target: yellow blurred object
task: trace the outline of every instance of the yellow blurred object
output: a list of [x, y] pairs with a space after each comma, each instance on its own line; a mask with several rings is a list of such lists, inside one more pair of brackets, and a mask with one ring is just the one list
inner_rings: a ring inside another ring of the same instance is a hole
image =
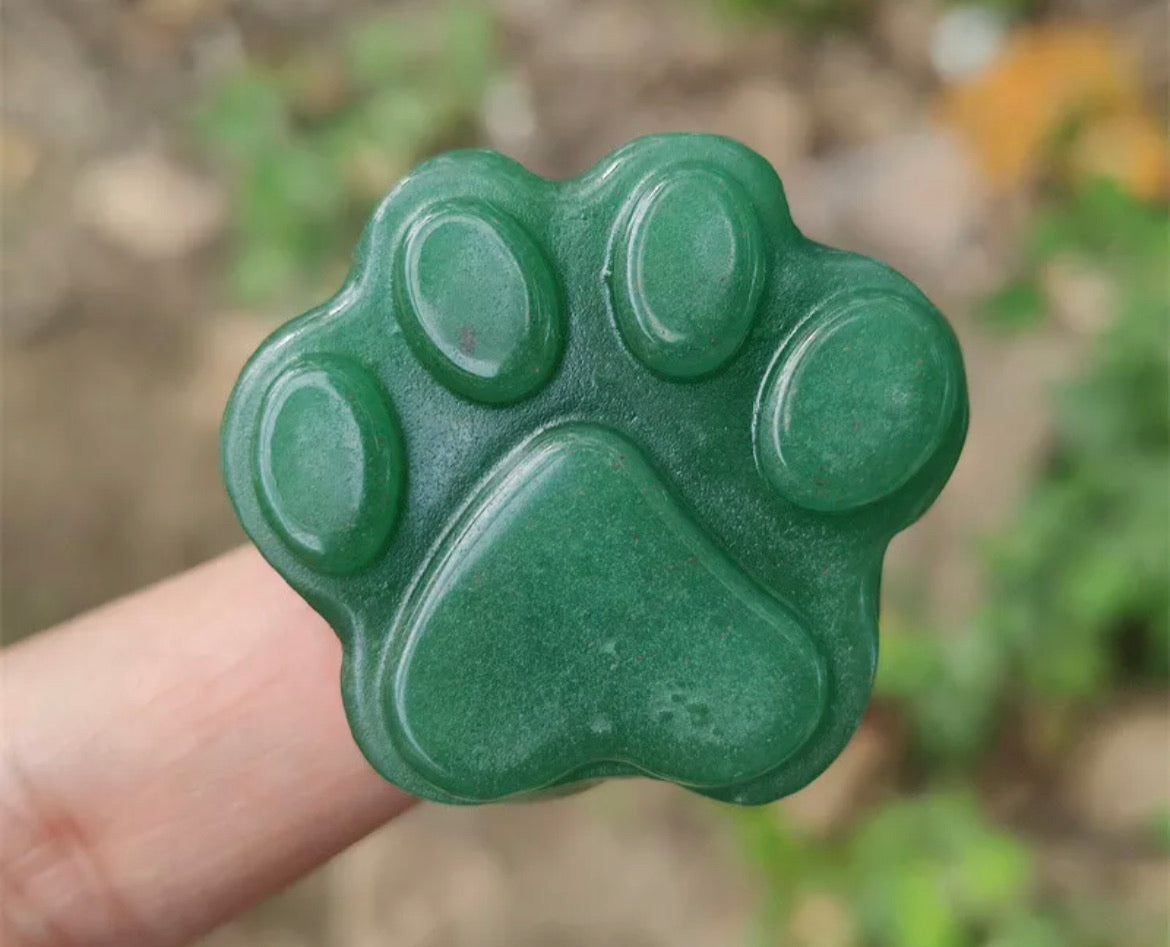
[[1088, 124], [1072, 143], [1069, 158], [1069, 168], [1075, 179], [1082, 182], [1103, 176], [1118, 182], [1130, 193], [1145, 200], [1161, 199], [1170, 195], [1170, 151], [1165, 130], [1148, 114], [1139, 112], [1125, 112], [1106, 116]]
[[1070, 168], [1078, 177], [1108, 175], [1136, 196], [1155, 197], [1165, 193], [1169, 160], [1165, 137], [1143, 106], [1139, 78], [1109, 33], [1103, 27], [1063, 25], [1022, 31], [1010, 39], [1001, 53], [983, 72], [943, 93], [942, 116], [968, 143], [993, 187], [1012, 189], [1043, 170], [1061, 133], [1070, 132]]

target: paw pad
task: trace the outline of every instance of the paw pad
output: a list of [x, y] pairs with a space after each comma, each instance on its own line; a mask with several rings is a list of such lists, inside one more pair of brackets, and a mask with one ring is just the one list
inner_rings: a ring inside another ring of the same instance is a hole
[[260, 500], [270, 525], [301, 558], [327, 573], [347, 573], [365, 566], [382, 549], [395, 521], [406, 466], [399, 427], [375, 379], [357, 364], [338, 359], [318, 359], [293, 366], [276, 380], [265, 396], [259, 422], [255, 478]]
[[700, 166], [669, 169], [642, 184], [630, 205], [628, 218], [621, 230], [615, 255], [613, 299], [619, 327], [628, 346], [648, 367], [668, 377], [682, 379], [697, 377], [717, 369], [735, 354], [751, 327], [765, 277], [765, 250], [759, 220], [742, 188], [723, 173]]
[[248, 363], [229, 404], [223, 427], [224, 477], [241, 521], [264, 555], [333, 626], [344, 645], [343, 698], [355, 737], [375, 768], [409, 792], [445, 802], [481, 802], [630, 774], [669, 780], [717, 799], [763, 803], [802, 787], [834, 759], [862, 718], [875, 669], [878, 582], [884, 546], [934, 500], [958, 458], [968, 417], [962, 365], [953, 335], [935, 309], [902, 277], [878, 263], [810, 243], [792, 225], [779, 181], [762, 158], [728, 140], [704, 136], [663, 136], [633, 142], [575, 181], [547, 183], [492, 152], [453, 153], [422, 165], [388, 196], [367, 227], [351, 278], [334, 299], [280, 329]]
[[785, 346], [765, 382], [757, 425], [758, 448], [762, 470], [780, 492], [806, 508], [839, 513], [870, 504], [897, 491], [936, 452], [945, 436], [947, 421], [954, 416], [957, 387], [947, 346], [921, 308], [893, 294], [854, 293], [838, 303], [832, 302]]
[[463, 200], [438, 204], [417, 215], [401, 244], [396, 261], [395, 282], [397, 309], [404, 330], [415, 354], [445, 386], [467, 397], [490, 403], [505, 403], [532, 393], [550, 377], [558, 361], [563, 340], [563, 318], [556, 280], [539, 248], [515, 220], [481, 202]]

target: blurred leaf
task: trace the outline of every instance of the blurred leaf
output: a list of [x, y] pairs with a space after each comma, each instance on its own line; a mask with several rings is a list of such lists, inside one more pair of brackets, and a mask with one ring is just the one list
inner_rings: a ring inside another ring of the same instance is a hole
[[883, 626], [875, 695], [899, 702], [907, 713], [918, 744], [933, 764], [948, 765], [969, 761], [983, 748], [992, 732], [1006, 656], [998, 641], [981, 626], [951, 634], [913, 633], [903, 628]]
[[1035, 279], [1022, 279], [1010, 283], [989, 299], [984, 306], [984, 317], [993, 327], [1008, 331], [1016, 331], [1033, 328], [1043, 320], [1046, 308], [1046, 301], [1040, 287]]
[[1068, 947], [1071, 938], [1054, 920], [1040, 915], [1022, 914], [1011, 919], [986, 943], [986, 947]]
[[959, 947], [963, 942], [961, 921], [949, 902], [941, 878], [933, 866], [922, 864], [908, 866], [892, 873], [880, 886], [883, 918], [878, 928], [883, 934], [885, 943], [904, 945], [908, 947]]
[[964, 854], [960, 867], [961, 879], [959, 883], [969, 909], [975, 916], [999, 916], [1008, 914], [1018, 906], [1028, 894], [1034, 881], [1034, 869], [1026, 848], [1009, 836], [987, 832], [974, 837]]
[[1170, 288], [1154, 274], [1166, 265], [1168, 215], [1139, 205], [1110, 185], [1089, 188], [1069, 209], [1045, 217], [1037, 243], [1038, 253], [1078, 252], [1109, 263], [1125, 295], [1118, 318], [1098, 340], [1083, 378], [1063, 391], [1056, 402], [1056, 447], [1049, 471], [1024, 504], [1014, 527], [992, 547], [992, 585], [988, 609], [989, 626], [1011, 648], [1027, 682], [1054, 696], [1089, 698], [1118, 672], [1117, 639], [1122, 630], [1138, 633], [1145, 672], [1165, 678], [1170, 592], [1165, 578], [1170, 572], [1170, 400]]
[[285, 233], [289, 230], [307, 230], [326, 225], [335, 218], [337, 209], [345, 201], [345, 188], [335, 166], [321, 150], [306, 146], [295, 145], [257, 157], [248, 170], [244, 198], [240, 206], [248, 233]]
[[234, 292], [244, 303], [261, 302], [278, 297], [300, 281], [298, 252], [275, 243], [253, 242], [246, 245], [234, 260], [231, 277]]
[[818, 855], [787, 821], [782, 806], [772, 805], [734, 810], [734, 821], [741, 848], [747, 861], [757, 870], [766, 887], [759, 919], [762, 941], [770, 942], [785, 928], [796, 898], [802, 888], [813, 884], [821, 872]]
[[[445, 88], [461, 96], [479, 97], [486, 79], [495, 68], [495, 25], [489, 8], [484, 3], [452, 2], [438, 5], [424, 14], [415, 11], [370, 22], [348, 33], [345, 42], [346, 58], [353, 81], [368, 90], [410, 84], [420, 90]], [[436, 62], [445, 66], [440, 72], [434, 69]]]
[[367, 23], [349, 32], [345, 42], [345, 58], [354, 82], [365, 88], [375, 88], [394, 83], [405, 75], [412, 66], [418, 66], [413, 50], [418, 48], [416, 29], [412, 30], [412, 24], [399, 18], [385, 18]]
[[1043, 7], [1044, 0], [947, 0], [951, 5], [960, 6], [975, 6], [999, 12], [1011, 18], [1020, 18], [1028, 16], [1036, 12]]
[[232, 280], [235, 291], [254, 303], [313, 284], [332, 274], [347, 256], [376, 200], [416, 163], [435, 148], [460, 142], [472, 130], [483, 90], [494, 67], [494, 25], [486, 8], [478, 4], [443, 3], [374, 17], [333, 42], [333, 37], [318, 38], [282, 61], [279, 71], [256, 64], [228, 81], [196, 117], [202, 140], [231, 161], [237, 170], [236, 227], [239, 245]]
[[[1156, 255], [1164, 262], [1165, 252], [1170, 245], [1170, 233], [1164, 208], [1134, 199], [1112, 181], [1098, 179], [1071, 191], [1068, 199], [1042, 209], [1033, 224], [1030, 259], [1039, 262], [1064, 254], [1081, 254], [1124, 270], [1142, 266]], [[1165, 270], [1160, 268], [1159, 272], [1164, 278]], [[1163, 279], [1162, 290], [1167, 288]]]
[[861, 22], [866, 11], [863, 0], [720, 0], [722, 6], [733, 14], [746, 15], [766, 15], [811, 33], [818, 33], [855, 26]]
[[288, 138], [288, 106], [283, 93], [275, 77], [259, 71], [250, 71], [229, 79], [196, 115], [196, 129], [212, 150], [239, 161], [246, 161], [257, 155], [278, 148]]
[[1151, 821], [1150, 828], [1150, 835], [1154, 843], [1163, 854], [1170, 854], [1170, 808], [1166, 808], [1156, 814]]
[[447, 58], [452, 66], [451, 76], [456, 92], [463, 96], [473, 97], [479, 95], [483, 89], [485, 77], [493, 71], [495, 56], [495, 32], [494, 23], [487, 7], [480, 3], [461, 2], [453, 5], [447, 15]]
[[973, 799], [963, 794], [940, 793], [892, 803], [876, 814], [855, 836], [850, 846], [863, 924], [877, 943], [921, 947], [946, 947], [970, 943], [969, 934], [976, 927], [991, 926], [1025, 906], [1032, 891], [1034, 870], [1025, 846], [988, 824]]

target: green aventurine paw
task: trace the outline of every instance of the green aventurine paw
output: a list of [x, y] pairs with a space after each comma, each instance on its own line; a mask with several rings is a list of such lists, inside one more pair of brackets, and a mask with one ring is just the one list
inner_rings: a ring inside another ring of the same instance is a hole
[[[691, 521], [632, 443], [602, 428], [584, 424], [559, 427], [535, 437], [484, 484], [437, 549], [401, 620], [402, 654], [397, 660], [395, 742], [416, 768], [431, 781], [464, 798], [497, 797], [516, 791], [515, 761], [522, 758], [532, 786], [550, 785], [587, 762], [613, 760], [637, 766], [648, 774], [696, 787], [717, 788], [763, 774], [806, 741], [822, 713], [825, 672], [810, 635], [789, 608], [755, 584]], [[510, 630], [540, 628], [540, 636]]]
[[776, 174], [758, 155], [727, 139], [682, 134], [636, 140], [573, 182], [545, 182], [494, 152], [455, 152], [422, 165], [387, 197], [366, 229], [350, 279], [334, 299], [285, 326], [261, 347], [241, 376], [223, 423], [224, 476], [241, 521], [267, 559], [332, 625], [344, 642], [343, 695], [354, 735], [374, 767], [409, 793], [465, 804], [556, 791], [599, 778], [645, 774], [721, 800], [762, 804], [800, 788], [822, 771], [848, 742], [867, 705], [877, 656], [877, 602], [882, 555], [891, 537], [925, 511], [954, 469], [966, 430], [967, 406], [961, 356], [945, 320], [909, 282], [880, 263], [813, 244], [795, 230]]

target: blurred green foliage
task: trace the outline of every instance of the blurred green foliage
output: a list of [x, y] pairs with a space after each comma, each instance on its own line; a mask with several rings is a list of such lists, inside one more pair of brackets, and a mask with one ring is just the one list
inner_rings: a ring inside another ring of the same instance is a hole
[[945, 0], [948, 6], [957, 6], [980, 7], [998, 12], [1008, 19], [1024, 18], [1042, 11], [1047, 0]]
[[[1007, 530], [993, 540], [986, 549], [986, 603], [967, 628], [948, 633], [917, 633], [894, 624], [884, 628], [876, 692], [904, 709], [928, 759], [964, 765], [989, 746], [1005, 713], [1023, 707], [1076, 708], [1125, 683], [1165, 682], [1170, 676], [1170, 327], [1170, 290], [1165, 267], [1170, 255], [1170, 217], [1164, 207], [1145, 206], [1105, 182], [1084, 189], [1037, 216], [1024, 273], [1009, 286], [1011, 319], [1005, 319], [1002, 292], [988, 308], [990, 325], [1016, 331], [1042, 323], [1047, 304], [1040, 282], [1045, 263], [1070, 259], [1103, 272], [1116, 292], [1115, 313], [1094, 341], [1079, 378], [1054, 394], [1054, 439], [1048, 463]], [[1022, 320], [1016, 304], [1027, 298], [1029, 311]]]
[[[814, 34], [837, 30], [862, 27], [872, 15], [875, 5], [864, 0], [717, 0], [718, 5], [735, 15], [757, 15], [773, 17], [786, 25]], [[1031, 16], [1043, 7], [1044, 0], [936, 0], [939, 8], [963, 6], [985, 8], [998, 13], [1008, 20]]]
[[[920, 796], [897, 799], [871, 812], [843, 838], [825, 840], [803, 834], [777, 806], [746, 810], [735, 815], [743, 847], [768, 884], [759, 943], [787, 943], [790, 920], [809, 898], [826, 897], [839, 906], [848, 920], [846, 936], [836, 935], [846, 943], [898, 947], [971, 947], [990, 944], [1016, 947], [1075, 946], [1063, 934], [1057, 918], [1036, 907], [1037, 867], [1028, 848], [1007, 832], [990, 824], [971, 795], [940, 789]], [[817, 942], [816, 932], [805, 931], [802, 938]]]
[[1165, 265], [1170, 256], [1170, 217], [1164, 207], [1146, 207], [1106, 182], [1083, 189], [1067, 204], [1042, 213], [1036, 224], [1027, 278], [1035, 284], [1045, 262], [1068, 258], [1105, 273], [1117, 297], [1112, 320], [1096, 339], [1081, 378], [1058, 394], [1055, 405], [1056, 438], [1048, 466], [1009, 531], [989, 549], [990, 591], [984, 629], [1008, 650], [1013, 679], [1047, 697], [1083, 700], [1131, 676], [1165, 680], [1170, 670], [1170, 487], [1170, 288]]
[[835, 29], [847, 28], [863, 22], [866, 11], [864, 0], [718, 0], [719, 4], [731, 14], [751, 16], [757, 15], [774, 17], [789, 25], [810, 33], [820, 33]]
[[[945, 787], [976, 785], [1010, 724], [1030, 715], [1073, 734], [1079, 711], [1127, 684], [1165, 684], [1170, 675], [1170, 284], [1170, 214], [1165, 206], [1148, 206], [1103, 182], [1056, 200], [1037, 216], [1022, 271], [987, 307], [987, 324], [995, 331], [1026, 331], [1044, 324], [1049, 306], [1042, 279], [1046, 265], [1058, 260], [1092, 267], [1115, 288], [1113, 311], [1093, 341], [1078, 377], [1053, 395], [1054, 436], [1049, 459], [1011, 523], [985, 550], [985, 603], [966, 628], [917, 628], [886, 619], [875, 696], [909, 725], [914, 772], [906, 774], [921, 792], [877, 806], [841, 840], [806, 839], [773, 807], [737, 815], [744, 848], [766, 881], [765, 942], [787, 943], [785, 932], [799, 899], [819, 890], [831, 894], [854, 915], [859, 946], [918, 947], [1090, 945], [1116, 942], [1100, 921], [1109, 911], [1102, 906], [1048, 905], [1037, 894], [1035, 865], [1025, 840], [991, 824], [971, 796], [954, 794]], [[1055, 758], [1037, 761], [1041, 767], [1057, 764], [1067, 743], [1060, 733], [1043, 748]], [[1169, 824], [1164, 816], [1150, 826], [1151, 846], [1165, 845]]]
[[236, 296], [247, 302], [262, 302], [339, 277], [341, 248], [352, 247], [375, 201], [425, 155], [470, 139], [483, 91], [494, 69], [494, 25], [486, 9], [476, 4], [442, 3], [409, 13], [389, 14], [364, 22], [338, 37], [293, 50], [280, 63], [256, 64], [227, 79], [197, 115], [196, 130], [209, 149], [229, 165], [236, 184], [232, 282]]
[[1153, 843], [1157, 850], [1164, 854], [1170, 854], [1170, 809], [1163, 809], [1155, 815], [1149, 828]]

